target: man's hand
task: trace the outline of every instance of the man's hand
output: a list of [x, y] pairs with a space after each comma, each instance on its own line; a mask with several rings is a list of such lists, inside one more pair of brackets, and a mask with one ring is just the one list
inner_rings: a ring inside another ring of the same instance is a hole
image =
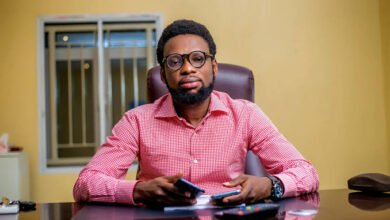
[[174, 176], [164, 176], [153, 179], [149, 181], [141, 182], [137, 183], [134, 189], [134, 201], [137, 203], [141, 203], [152, 206], [187, 205], [191, 205], [196, 203], [196, 199], [190, 199], [191, 193], [189, 192], [183, 192], [173, 184], [184, 174], [179, 173]]
[[242, 189], [241, 188], [241, 193], [236, 195], [227, 197], [223, 199], [223, 203], [248, 203], [248, 204], [257, 202], [260, 200], [267, 198], [271, 195], [272, 181], [267, 177], [260, 177], [248, 175], [241, 175], [234, 179], [229, 182], [223, 183], [224, 186], [229, 187], [233, 187], [241, 185]]

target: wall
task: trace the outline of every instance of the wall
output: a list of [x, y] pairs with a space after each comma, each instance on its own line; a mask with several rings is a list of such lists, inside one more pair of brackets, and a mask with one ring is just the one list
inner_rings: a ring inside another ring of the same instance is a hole
[[[390, 2], [385, 0], [380, 0], [380, 10], [382, 41], [382, 52], [383, 68], [385, 95], [386, 116], [387, 116], [386, 120], [387, 128], [387, 139], [389, 144], [390, 142]], [[389, 146], [389, 159], [390, 157], [390, 145]], [[390, 167], [390, 162], [389, 165]]]
[[[387, 141], [383, 67], [387, 70], [388, 59], [382, 62], [382, 41], [379, 2], [372, 0], [298, 0], [294, 1], [208, 0], [191, 1], [169, 0], [162, 1], [154, 0], [135, 1], [127, 0], [97, 1], [77, 0], [62, 1], [40, 0], [25, 1], [19, 0], [2, 0], [0, 4], [0, 24], [2, 31], [0, 40], [0, 133], [9, 132], [11, 143], [23, 146], [30, 156], [30, 166], [32, 199], [38, 202], [72, 201], [71, 191], [78, 174], [44, 175], [38, 172], [38, 144], [36, 48], [36, 18], [40, 15], [67, 14], [89, 14], [151, 12], [163, 13], [165, 25], [176, 19], [185, 18], [193, 19], [205, 24], [211, 30], [217, 44], [217, 61], [245, 65], [254, 71], [256, 84], [256, 101], [285, 135], [316, 167], [320, 175], [321, 189], [345, 188], [347, 179], [360, 173], [373, 172], [389, 173], [390, 167], [389, 162], [390, 156]], [[386, 95], [390, 92], [390, 86], [386, 83]]]

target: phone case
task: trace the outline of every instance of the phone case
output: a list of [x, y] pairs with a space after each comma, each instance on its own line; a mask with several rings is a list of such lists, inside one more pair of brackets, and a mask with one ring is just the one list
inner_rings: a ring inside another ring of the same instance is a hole
[[191, 194], [191, 198], [195, 198], [198, 197], [205, 192], [203, 189], [188, 181], [182, 178], [179, 178], [174, 185], [179, 188], [185, 191], [189, 191]]
[[222, 199], [228, 196], [239, 194], [242, 191], [240, 190], [236, 190], [227, 192], [223, 193], [217, 194], [211, 196], [211, 199], [216, 200]]

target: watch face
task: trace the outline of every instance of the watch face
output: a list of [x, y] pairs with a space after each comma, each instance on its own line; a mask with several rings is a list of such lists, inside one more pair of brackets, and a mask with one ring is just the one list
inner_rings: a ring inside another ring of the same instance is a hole
[[282, 198], [282, 197], [284, 193], [284, 189], [282, 184], [280, 180], [275, 177], [271, 176], [270, 175], [270, 179], [272, 180], [272, 196], [274, 199], [278, 199]]
[[283, 195], [283, 188], [280, 184], [276, 184], [274, 188], [274, 194], [275, 198], [279, 198], [278, 199], [282, 197]]

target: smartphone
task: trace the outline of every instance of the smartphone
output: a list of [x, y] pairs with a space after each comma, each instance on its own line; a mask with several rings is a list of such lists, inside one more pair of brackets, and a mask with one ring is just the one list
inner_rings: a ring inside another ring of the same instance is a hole
[[211, 199], [216, 200], [221, 200], [226, 197], [229, 196], [236, 195], [240, 193], [242, 191], [239, 189], [237, 190], [231, 191], [218, 194], [213, 195], [212, 194]]
[[201, 194], [205, 193], [205, 190], [186, 180], [182, 178], [179, 178], [175, 183], [174, 185], [180, 189], [184, 191], [189, 191], [191, 194], [190, 198], [196, 198], [200, 196]]

